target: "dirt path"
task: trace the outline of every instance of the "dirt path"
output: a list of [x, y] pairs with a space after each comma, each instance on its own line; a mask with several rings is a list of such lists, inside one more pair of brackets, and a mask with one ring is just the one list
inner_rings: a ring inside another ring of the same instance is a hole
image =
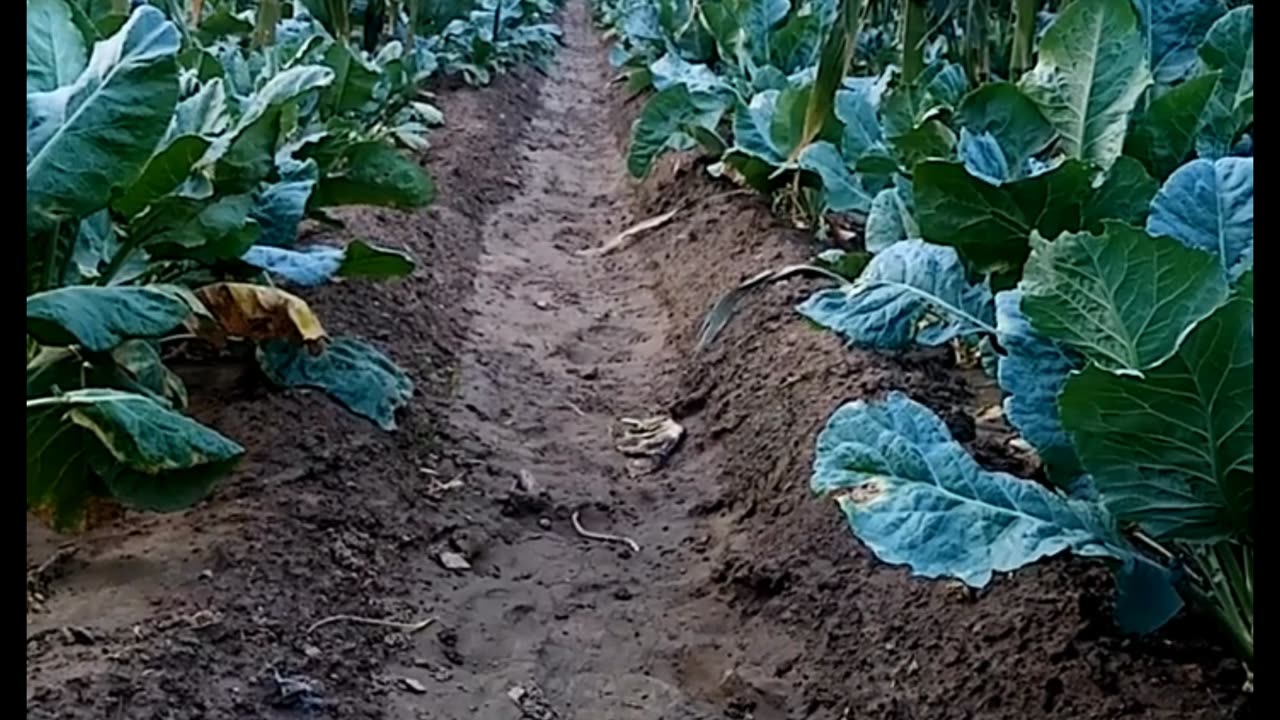
[[[562, 16], [566, 44], [550, 80], [542, 86], [537, 117], [514, 152], [520, 159], [517, 194], [487, 222], [473, 295], [466, 308], [473, 330], [461, 356], [455, 438], [484, 466], [467, 478], [500, 498], [520, 477], [533, 478], [547, 505], [513, 500], [507, 543], [464, 538], [459, 547], [474, 557], [474, 570], [441, 595], [436, 605], [445, 626], [456, 629], [455, 652], [466, 660], [427, 702], [403, 698], [404, 717], [511, 719], [510, 688], [540, 686], [551, 705], [566, 718], [634, 720], [709, 716], [694, 709], [685, 660], [706, 619], [727, 615], [714, 601], [688, 603], [689, 588], [708, 583], [708, 567], [687, 561], [678, 550], [695, 541], [698, 528], [685, 509], [707, 490], [708, 481], [645, 475], [631, 478], [610, 436], [619, 417], [648, 417], [657, 381], [671, 361], [666, 315], [642, 274], [606, 259], [579, 257], [577, 251], [600, 244], [622, 229], [630, 213], [631, 193], [612, 131], [608, 68], [583, 2], [572, 2]], [[579, 537], [570, 516], [578, 510], [585, 528], [632, 537], [642, 550]], [[421, 657], [441, 652], [438, 641], [429, 637], [417, 648]]]
[[[697, 321], [716, 296], [759, 270], [809, 258], [810, 237], [779, 224], [762, 198], [734, 195], [686, 161], [667, 161], [641, 186], [625, 177], [620, 138], [637, 110], [611, 82], [606, 50], [582, 0], [570, 0], [560, 17], [566, 44], [548, 78], [516, 73], [483, 90], [449, 89], [440, 97], [449, 125], [433, 135], [429, 163], [440, 184], [440, 202], [417, 215], [365, 209], [344, 213], [345, 230], [317, 229], [309, 241], [341, 242], [357, 236], [411, 249], [421, 262], [413, 276], [398, 284], [337, 284], [306, 294], [331, 331], [369, 336], [406, 368], [418, 388], [397, 432], [387, 435], [309, 392], [280, 392], [237, 367], [189, 377], [195, 415], [246, 444], [248, 458], [209, 503], [177, 516], [135, 516], [76, 540], [80, 552], [42, 577], [43, 606], [27, 613], [27, 716], [34, 719], [331, 717], [406, 720], [1026, 720], [1030, 718], [1248, 718], [1252, 705], [1238, 691], [1244, 675], [1193, 616], [1146, 640], [1120, 637], [1109, 622], [1110, 580], [1098, 565], [1059, 558], [1002, 578], [975, 595], [877, 563], [850, 535], [838, 513], [806, 492], [814, 438], [830, 412], [842, 401], [900, 389], [931, 406], [986, 466], [1026, 473], [1001, 434], [974, 428], [980, 393], [943, 351], [892, 356], [855, 351], [798, 321], [790, 308], [814, 287], [801, 281], [779, 284], [754, 297], [709, 353], [691, 352]], [[631, 474], [613, 436], [620, 418], [668, 413], [688, 429], [684, 443], [656, 473]], [[613, 256], [586, 259], [576, 253], [680, 204], [677, 220]], [[337, 614], [434, 623], [416, 633], [338, 620], [310, 632], [312, 624]], [[40, 564], [62, 540], [28, 522], [28, 564]], [[588, 530], [630, 536], [641, 550], [579, 536], [571, 520], [576, 512]], [[462, 555], [470, 569], [445, 570], [441, 553]]]

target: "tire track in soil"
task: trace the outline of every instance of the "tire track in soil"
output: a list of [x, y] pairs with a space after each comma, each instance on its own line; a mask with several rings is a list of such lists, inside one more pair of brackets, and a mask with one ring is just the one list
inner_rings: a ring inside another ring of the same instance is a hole
[[[631, 193], [610, 123], [609, 65], [584, 2], [570, 2], [560, 16], [566, 39], [551, 77], [543, 84], [532, 124], [518, 147], [520, 191], [489, 217], [472, 297], [466, 307], [473, 332], [460, 357], [458, 402], [448, 432], [472, 456], [468, 484], [481, 482], [487, 494], [501, 498], [521, 474], [529, 474], [550, 499], [549, 507], [517, 510], [498, 528], [453, 538], [454, 546], [474, 558], [472, 572], [432, 598], [445, 633], [424, 633], [415, 651], [421, 665], [451, 666], [451, 680], [431, 684], [422, 696], [394, 696], [396, 717], [506, 720], [518, 716], [507, 691], [536, 683], [561, 718], [643, 720], [719, 717], [699, 702], [712, 702], [723, 673], [719, 638], [733, 636], [732, 613], [709, 592], [711, 567], [703, 554], [711, 539], [688, 509], [710, 493], [714, 474], [673, 477], [662, 471], [632, 478], [610, 435], [618, 417], [646, 417], [663, 369], [671, 365], [673, 350], [665, 346], [667, 318], [645, 274], [608, 259], [582, 259], [575, 251], [600, 244], [626, 226]], [[580, 509], [587, 529], [629, 536], [642, 547], [638, 555], [619, 544], [584, 539], [575, 533], [569, 515]], [[403, 666], [389, 673], [422, 678], [422, 671]], [[755, 718], [772, 718], [766, 707], [757, 707]]]

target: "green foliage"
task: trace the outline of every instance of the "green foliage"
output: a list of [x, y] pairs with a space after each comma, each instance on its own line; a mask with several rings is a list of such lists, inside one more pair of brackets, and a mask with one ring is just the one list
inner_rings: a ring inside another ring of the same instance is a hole
[[[64, 529], [81, 527], [87, 502], [101, 497], [144, 510], [171, 511], [200, 500], [244, 452], [238, 445], [180, 413], [187, 395], [181, 379], [166, 367], [167, 346], [182, 342], [260, 342], [258, 357], [267, 375], [283, 386], [315, 386], [389, 431], [412, 392], [411, 380], [393, 362], [358, 339], [330, 341], [304, 301], [270, 288], [244, 284], [230, 304], [193, 290], [214, 279], [262, 279], [262, 270], [308, 286], [336, 277], [382, 279], [409, 274], [414, 262], [404, 253], [355, 241], [342, 248], [294, 249], [299, 222], [330, 207], [358, 204], [413, 209], [431, 201], [435, 186], [408, 150], [423, 150], [427, 126], [440, 123], [439, 111], [416, 98], [421, 83], [440, 67], [430, 46], [439, 38], [383, 41], [380, 32], [365, 32], [378, 46], [367, 52], [351, 45], [350, 3], [325, 0], [295, 5], [291, 18], [281, 19], [278, 6], [210, 1], [197, 18], [164, 3], [145, 3], [122, 15], [117, 4], [87, 0], [31, 0], [27, 19], [27, 310], [28, 506]], [[554, 8], [531, 0], [503, 4], [497, 31], [513, 35], [512, 47], [529, 47], [518, 35]], [[498, 46], [501, 67], [533, 58]]]
[[[1001, 497], [1036, 496], [1056, 521], [1088, 515], [1091, 528], [1079, 542], [1061, 525], [1039, 525], [1022, 539], [1055, 538], [1008, 554], [1008, 566], [984, 567], [982, 550], [1007, 537], [983, 535], [992, 505], [933, 504], [941, 474], [887, 466], [898, 451], [963, 470], [950, 438], [908, 438], [881, 419], [918, 431], [933, 421], [925, 408], [896, 401], [838, 411], [827, 430], [841, 439], [820, 442], [814, 488], [835, 493], [855, 533], [887, 560], [981, 584], [990, 574], [1066, 548], [1112, 559], [1117, 568], [1117, 621], [1133, 631], [1153, 631], [1181, 607], [1180, 596], [1219, 616], [1247, 659], [1252, 659], [1253, 5], [1205, 0], [1074, 0], [1031, 18], [1036, 3], [875, 3], [864, 18], [849, 68], [834, 94], [829, 116], [813, 91], [830, 83], [816, 54], [805, 67], [781, 67], [771, 50], [799, 16], [812, 17], [831, 48], [838, 10], [836, 2], [750, 3], [707, 0], [689, 12], [659, 0], [603, 0], [600, 15], [619, 35], [618, 63], [634, 77], [686, 88], [725, 88], [735, 99], [718, 124], [705, 130], [727, 140], [717, 149], [719, 174], [765, 192], [820, 191], [823, 209], [865, 217], [863, 248], [872, 255], [857, 279], [814, 293], [798, 312], [863, 347], [892, 350], [938, 343], [991, 341], [1007, 419], [1036, 450], [1055, 489], [1036, 488], [1027, 481], [969, 473], [967, 489], [985, 488]], [[653, 105], [644, 142], [660, 150], [693, 148], [690, 142], [663, 144], [681, 130]], [[744, 290], [812, 265], [765, 272], [724, 297], [707, 319], [717, 332]], [[715, 40], [715, 52], [695, 54], [688, 27], [663, 22], [692, 11]], [[892, 41], [904, 24], [930, 33], [907, 49]], [[911, 512], [931, 517], [907, 537], [893, 534]], [[672, 74], [674, 52], [688, 72]]]

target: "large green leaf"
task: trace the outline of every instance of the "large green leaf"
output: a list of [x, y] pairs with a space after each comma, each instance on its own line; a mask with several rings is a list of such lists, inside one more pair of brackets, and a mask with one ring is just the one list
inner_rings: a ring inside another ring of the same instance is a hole
[[1226, 9], [1222, 0], [1133, 0], [1139, 16], [1147, 58], [1155, 82], [1162, 85], [1172, 85], [1185, 79], [1195, 68], [1197, 61], [1197, 49], [1214, 22], [1225, 13]]
[[180, 325], [197, 309], [198, 301], [186, 291], [176, 286], [109, 287], [73, 286], [46, 291], [29, 296], [26, 301], [27, 333], [41, 344], [48, 346], [64, 346], [78, 344], [90, 351], [105, 353], [129, 338], [146, 338], [164, 335]]
[[1108, 222], [1102, 236], [1080, 233], [1063, 235], [1051, 242], [1037, 235], [1032, 237], [1032, 250], [1022, 284], [1024, 295], [1021, 306], [1036, 331], [1076, 351], [1105, 370], [1138, 374], [1169, 359], [1192, 326], [1215, 311], [1227, 298], [1227, 282], [1216, 257], [1165, 237], [1151, 237], [1143, 231], [1120, 223]]
[[[627, 170], [634, 178], [644, 178], [662, 153], [673, 149], [688, 150], [693, 140], [685, 135], [684, 128], [695, 126], [714, 128], [724, 112], [724, 103], [718, 96], [701, 92], [693, 94], [686, 85], [677, 85], [668, 88], [650, 98], [631, 127], [631, 145], [627, 147]], [[682, 145], [682, 138], [688, 141]]]
[[105, 207], [113, 189], [131, 181], [143, 167], [168, 125], [179, 95], [176, 56], [180, 41], [176, 28], [156, 9], [147, 5], [135, 12], [117, 34], [95, 45], [89, 64], [73, 84], [27, 95], [27, 225], [38, 228], [60, 218], [78, 218]]
[[926, 408], [895, 391], [879, 402], [853, 401], [833, 413], [818, 439], [810, 488], [814, 493], [835, 499], [856, 536], [884, 562], [909, 565], [916, 574], [926, 577], [954, 577], [973, 587], [984, 587], [996, 572], [1013, 571], [1039, 559], [1068, 550], [1084, 556], [1128, 557], [1106, 516], [1095, 504], [1068, 499], [1032, 482], [981, 468], [949, 433], [945, 424]]
[[1054, 138], [1055, 132], [1033, 101], [1014, 84], [1005, 82], [996, 82], [982, 85], [964, 97], [956, 111], [957, 126], [977, 135], [988, 132], [1000, 146], [1014, 180], [1022, 176], [1028, 159], [1043, 151]]
[[1038, 64], [1021, 79], [1021, 86], [1061, 136], [1062, 149], [1071, 157], [1088, 161], [1107, 169], [1121, 153], [1130, 113], [1151, 82], [1136, 14], [1129, 0], [1077, 0], [1063, 9], [1040, 41]]
[[216, 482], [243, 454], [243, 447], [147, 396], [113, 390], [87, 389], [27, 402], [27, 505], [52, 505], [56, 519], [72, 520], [83, 512], [83, 505], [94, 493], [88, 470], [103, 481], [113, 497], [125, 505], [143, 510], [172, 511], [187, 507], [206, 496]]
[[1049, 171], [998, 187], [972, 176], [961, 163], [929, 161], [915, 167], [913, 185], [917, 219], [922, 236], [929, 241], [954, 246], [968, 265], [976, 271], [1016, 279], [1028, 254], [1028, 239], [1033, 229], [1048, 237], [1055, 237], [1063, 231], [1079, 229], [1083, 208], [1091, 193], [1092, 172], [1080, 161], [1068, 161]]
[[1151, 213], [1146, 226], [1148, 232], [1155, 235], [1168, 235], [1188, 246], [1213, 253], [1233, 280], [1253, 266], [1254, 226], [1254, 197], [1253, 158], [1228, 157], [1214, 161], [1199, 159], [1186, 164], [1171, 175], [1151, 204]]
[[333, 43], [325, 53], [323, 62], [334, 71], [334, 81], [324, 89], [322, 96], [324, 105], [328, 108], [330, 113], [341, 113], [362, 109], [373, 101], [376, 88], [381, 74], [378, 67], [358, 56], [354, 50], [344, 43]]
[[311, 207], [318, 208], [342, 205], [371, 205], [410, 209], [428, 204], [434, 197], [435, 189], [430, 177], [414, 160], [390, 145], [377, 141], [368, 141], [355, 144], [346, 149], [337, 166], [322, 176], [311, 198]]
[[228, 129], [231, 119], [228, 109], [224, 83], [219, 77], [204, 84], [195, 94], [178, 103], [160, 146], [150, 158], [138, 178], [113, 200], [112, 206], [115, 211], [127, 217], [135, 216], [152, 203], [175, 190], [189, 177], [216, 137]]
[[1119, 376], [1094, 366], [1069, 379], [1060, 400], [1063, 425], [1074, 439], [1084, 465], [1091, 472], [1106, 504], [1120, 519], [1138, 523], [1158, 538], [1206, 541], [1252, 533], [1253, 487], [1253, 304], [1240, 299], [1227, 304], [1195, 328], [1176, 353], [1141, 379]]
[[1142, 162], [1155, 177], [1163, 179], [1175, 170], [1191, 153], [1195, 145], [1197, 134], [1203, 125], [1206, 105], [1218, 81], [1219, 72], [1211, 72], [1185, 81], [1154, 100], [1142, 114], [1135, 117], [1124, 145], [1124, 152]]
[[259, 347], [258, 360], [265, 374], [274, 382], [285, 387], [309, 387], [321, 389], [353, 412], [374, 421], [383, 429], [388, 431], [396, 429], [395, 412], [412, 398], [413, 385], [407, 374], [373, 346], [354, 338], [334, 338], [319, 355], [313, 355], [304, 346], [282, 341], [269, 342]]
[[50, 91], [72, 83], [79, 75], [87, 63], [87, 48], [85, 38], [73, 21], [72, 11], [66, 0], [26, 0], [26, 93]]
[[108, 353], [87, 353], [74, 351], [69, 348], [45, 348], [27, 364], [26, 383], [27, 398], [31, 399], [87, 388], [111, 388], [144, 395], [182, 407], [187, 403], [186, 389], [180, 378], [165, 366], [159, 354], [157, 342], [144, 340], [126, 340]]
[[1205, 108], [1206, 123], [1196, 141], [1197, 152], [1203, 158], [1217, 158], [1228, 154], [1240, 132], [1253, 123], [1253, 65], [1254, 39], [1253, 4], [1233, 9], [1214, 23], [1199, 50], [1201, 59], [1207, 68], [1220, 71], [1220, 78]]
[[845, 286], [817, 291], [797, 308], [802, 315], [835, 332], [856, 346], [890, 350], [906, 349], [914, 345], [939, 346], [955, 338], [983, 332], [995, 333], [991, 292], [985, 284], [969, 284], [963, 267], [954, 249], [927, 243], [921, 240], [909, 240], [894, 244], [873, 257], [858, 278]]

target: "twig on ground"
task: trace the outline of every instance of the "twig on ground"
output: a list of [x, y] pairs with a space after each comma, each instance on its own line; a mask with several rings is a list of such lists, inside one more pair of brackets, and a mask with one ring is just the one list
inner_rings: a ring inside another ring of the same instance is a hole
[[582, 525], [580, 521], [580, 511], [575, 511], [572, 516], [572, 523], [575, 530], [580, 536], [591, 539], [626, 544], [636, 553], [640, 553], [640, 546], [636, 541], [628, 537], [594, 532], [586, 530]]
[[438, 618], [433, 616], [416, 623], [408, 623], [370, 618], [343, 614], [339, 614], [322, 619], [314, 623], [307, 629], [306, 633], [310, 634], [321, 627], [333, 623], [343, 621], [360, 624], [394, 628], [409, 633], [414, 633], [422, 630], [435, 622]]
[[587, 415], [584, 411], [571, 401], [565, 400], [564, 404], [567, 408], [571, 410], [580, 416], [584, 417]]

